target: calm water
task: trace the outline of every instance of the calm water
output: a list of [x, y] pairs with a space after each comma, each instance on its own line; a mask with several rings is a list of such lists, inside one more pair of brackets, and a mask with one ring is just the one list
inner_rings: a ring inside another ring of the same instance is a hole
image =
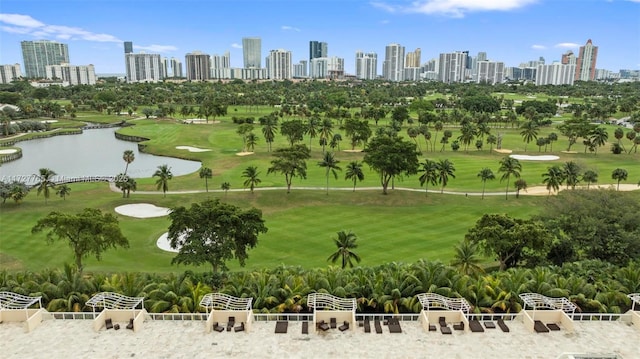
[[124, 171], [126, 163], [122, 159], [123, 151], [132, 150], [135, 155], [135, 160], [129, 166], [127, 174], [136, 178], [145, 178], [152, 177], [158, 166], [165, 164], [169, 166], [174, 176], [189, 174], [198, 170], [201, 162], [152, 155], [138, 152], [136, 143], [116, 139], [114, 135], [116, 128], [102, 129], [84, 130], [83, 135], [66, 135], [29, 141], [17, 142], [16, 146], [22, 148], [23, 155], [21, 159], [2, 164], [0, 168], [0, 181], [7, 181], [23, 177], [27, 178], [36, 173], [41, 168], [49, 168], [54, 171], [60, 176], [74, 177], [87, 176], [114, 176]]

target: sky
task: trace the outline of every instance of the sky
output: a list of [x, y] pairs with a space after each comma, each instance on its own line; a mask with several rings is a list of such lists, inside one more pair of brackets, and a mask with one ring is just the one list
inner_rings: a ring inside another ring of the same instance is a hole
[[232, 67], [242, 67], [242, 37], [258, 37], [262, 39], [262, 62], [271, 49], [291, 50], [294, 64], [309, 57], [309, 40], [328, 42], [328, 55], [345, 58], [345, 73], [354, 74], [355, 51], [377, 52], [380, 73], [386, 45], [396, 42], [406, 47], [406, 53], [420, 47], [423, 63], [443, 52], [466, 51], [475, 56], [480, 51], [486, 52], [490, 60], [503, 61], [508, 67], [544, 57], [547, 63], [560, 60], [562, 54], [571, 49], [578, 56], [579, 47], [589, 39], [599, 48], [596, 67], [616, 72], [620, 69], [640, 69], [640, 0], [303, 0], [1, 0], [0, 5], [0, 64], [23, 63], [20, 42], [26, 40], [52, 40], [68, 44], [71, 64], [78, 65], [94, 64], [97, 74], [124, 73], [123, 41], [133, 41], [135, 52], [158, 53], [166, 57], [177, 57], [184, 63], [184, 54], [197, 50], [212, 55], [230, 52]]

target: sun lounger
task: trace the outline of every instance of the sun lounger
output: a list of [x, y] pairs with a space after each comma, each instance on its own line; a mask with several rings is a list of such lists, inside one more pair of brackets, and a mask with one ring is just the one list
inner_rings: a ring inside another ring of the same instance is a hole
[[302, 323], [302, 334], [308, 334], [308, 321], [307, 323], [306, 321]]
[[536, 333], [548, 333], [549, 331], [549, 329], [541, 321], [537, 320], [535, 320], [534, 325], [534, 329]]
[[446, 318], [444, 317], [439, 317], [439, 325], [442, 327], [446, 327], [447, 325]]
[[369, 319], [367, 317], [364, 322], [364, 331], [365, 333], [369, 333], [371, 332], [371, 328]]
[[505, 323], [503, 319], [498, 319], [497, 322], [498, 326], [500, 327], [503, 332], [509, 332], [510, 330], [508, 326]]
[[495, 329], [496, 327], [495, 323], [494, 323], [491, 321], [485, 321], [484, 324], [485, 328], [490, 329]]
[[114, 328], [113, 327], [112, 319], [106, 319], [105, 322], [105, 326], [107, 330], [110, 329]]
[[337, 322], [336, 318], [330, 318], [330, 325], [331, 329], [335, 329], [337, 326]]
[[547, 328], [552, 331], [559, 331], [560, 329], [560, 327], [555, 323], [548, 323], [550, 324], [546, 324]]
[[464, 322], [460, 322], [460, 323], [453, 324], [453, 329], [456, 330], [464, 330]]
[[325, 331], [326, 331], [331, 328], [330, 327], [328, 323], [327, 324], [324, 320], [317, 324], [317, 328], [322, 330]]
[[441, 333], [444, 334], [450, 334], [448, 335], [452, 334], [452, 329], [447, 326], [441, 326], [440, 329]]
[[245, 326], [243, 321], [239, 326], [234, 327], [234, 331], [237, 332], [243, 331], [245, 330]]
[[341, 331], [345, 331], [349, 329], [349, 323], [348, 321], [344, 321], [344, 324], [337, 328]]
[[429, 331], [437, 331], [437, 329], [436, 325], [432, 324], [429, 324]]
[[126, 328], [132, 330], [134, 329], [134, 320], [135, 319], [131, 318], [128, 325], [127, 324]]
[[390, 333], [402, 333], [402, 330], [400, 325], [399, 322], [397, 323], [389, 323], [388, 327]]
[[230, 316], [228, 320], [228, 321], [226, 330], [230, 332], [235, 325], [235, 318], [234, 316]]
[[484, 332], [484, 328], [483, 328], [481, 323], [477, 320], [470, 320], [469, 323], [469, 327], [472, 332]]
[[282, 334], [287, 333], [288, 326], [288, 322], [286, 321], [278, 321], [276, 324], [275, 329], [275, 333]]
[[375, 330], [377, 334], [381, 334], [383, 333], [381, 323], [379, 320], [376, 320], [374, 323]]
[[213, 327], [213, 330], [217, 332], [221, 332], [225, 331], [225, 329], [222, 325], [221, 327], [218, 323], [215, 323]]

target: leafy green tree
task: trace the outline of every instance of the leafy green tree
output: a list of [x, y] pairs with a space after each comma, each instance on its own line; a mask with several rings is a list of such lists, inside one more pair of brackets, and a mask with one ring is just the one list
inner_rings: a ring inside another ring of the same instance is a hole
[[361, 259], [359, 255], [353, 251], [359, 245], [356, 243], [357, 237], [352, 231], [346, 232], [342, 230], [337, 233], [337, 238], [333, 240], [338, 249], [333, 254], [329, 256], [327, 260], [333, 263], [337, 262], [340, 258], [341, 262], [341, 268], [343, 269], [348, 266], [353, 268], [353, 260], [360, 264]]
[[208, 180], [212, 178], [213, 174], [213, 172], [211, 168], [206, 167], [202, 166], [199, 171], [199, 176], [200, 178], [205, 180], [205, 189], [207, 193], [208, 191]]
[[55, 189], [55, 183], [52, 178], [58, 174], [51, 169], [45, 168], [40, 168], [39, 171], [38, 178], [39, 182], [35, 185], [37, 188], [37, 194], [43, 193], [45, 200], [45, 204], [50, 196], [50, 189], [53, 188]]
[[552, 190], [555, 192], [557, 192], [564, 181], [564, 175], [562, 169], [556, 165], [557, 166], [548, 167], [547, 172], [542, 175], [543, 179], [543, 183], [546, 184], [546, 188], [548, 189], [550, 195]]
[[225, 193], [225, 198], [230, 188], [230, 183], [228, 182], [222, 182], [221, 184], [221, 188]]
[[491, 169], [488, 168], [488, 167], [484, 167], [477, 175], [477, 177], [480, 177], [483, 184], [482, 195], [482, 199], [484, 199], [485, 189], [487, 180], [494, 180], [495, 176]]
[[261, 211], [255, 208], [244, 210], [237, 206], [211, 199], [198, 203], [193, 203], [190, 208], [179, 206], [172, 209], [170, 215], [171, 225], [169, 226], [168, 239], [171, 247], [178, 250], [178, 254], [173, 258], [172, 263], [192, 265], [210, 264], [214, 273], [227, 269], [226, 262], [235, 257], [243, 267], [248, 256], [248, 250], [255, 247], [258, 241], [258, 236], [268, 230], [264, 223]]
[[29, 192], [30, 188], [25, 184], [18, 181], [14, 181], [8, 185], [8, 191], [9, 197], [17, 204], [27, 196]]
[[358, 144], [366, 144], [368, 139], [371, 137], [372, 133], [368, 121], [364, 120], [351, 119], [347, 119], [344, 125], [345, 135], [351, 139], [351, 148], [353, 151]]
[[353, 192], [355, 192], [356, 184], [357, 181], [362, 181], [365, 177], [362, 168], [362, 164], [357, 161], [351, 161], [346, 167], [345, 180], [353, 180]]
[[306, 179], [307, 169], [306, 160], [310, 158], [310, 150], [304, 145], [297, 144], [289, 148], [283, 148], [275, 150], [274, 155], [275, 158], [271, 161], [271, 167], [268, 169], [267, 174], [275, 173], [279, 173], [285, 176], [285, 181], [287, 185], [287, 193], [290, 193], [291, 185], [293, 178], [298, 177], [301, 179]]
[[338, 178], [337, 171], [341, 171], [341, 167], [338, 166], [339, 160], [337, 160], [332, 152], [325, 152], [322, 160], [318, 162], [318, 166], [322, 167], [326, 169], [326, 192], [328, 196], [329, 190], [329, 175], [331, 172], [336, 180]]
[[141, 112], [144, 114], [146, 119], [150, 119], [149, 118], [152, 114], [153, 116], [154, 110], [150, 108], [143, 108]]
[[616, 180], [617, 182], [617, 190], [619, 190], [619, 185], [621, 181], [623, 181], [627, 180], [628, 176], [628, 174], [627, 170], [620, 168], [616, 168], [612, 173], [612, 179]]
[[257, 169], [257, 167], [255, 166], [248, 166], [243, 172], [241, 177], [246, 178], [243, 184], [245, 188], [249, 187], [250, 188], [250, 192], [253, 193], [256, 186], [261, 183], [261, 179], [258, 177], [260, 173]]
[[464, 275], [472, 276], [485, 272], [480, 265], [481, 261], [479, 254], [479, 247], [477, 243], [466, 240], [462, 240], [458, 245], [454, 247], [454, 257], [450, 264], [451, 266], [455, 268]]
[[498, 171], [499, 173], [503, 173], [501, 177], [500, 182], [506, 179], [507, 183], [505, 193], [505, 199], [508, 199], [508, 195], [509, 181], [511, 176], [516, 178], [520, 178], [520, 171], [522, 171], [522, 166], [518, 160], [514, 158], [508, 156], [503, 158], [500, 162], [500, 167]]
[[174, 178], [169, 166], [165, 164], [157, 167], [157, 169], [154, 173], [152, 177], [157, 177], [158, 178], [155, 183], [158, 190], [162, 189], [164, 198], [168, 189], [168, 185], [169, 181]]
[[419, 153], [417, 152], [415, 144], [405, 141], [401, 138], [396, 136], [391, 136], [383, 135], [374, 137], [368, 145], [363, 161], [369, 165], [372, 169], [380, 175], [381, 184], [383, 188], [383, 194], [387, 195], [387, 190], [389, 182], [392, 178], [404, 174], [409, 175], [417, 173], [419, 163], [418, 158]]
[[119, 226], [118, 220], [113, 214], [107, 213], [103, 214], [99, 209], [90, 208], [86, 208], [78, 214], [72, 214], [56, 212], [51, 212], [45, 217], [40, 219], [32, 229], [32, 233], [38, 233], [47, 230], [46, 238], [49, 243], [58, 240], [67, 241], [73, 252], [75, 263], [79, 272], [83, 272], [83, 259], [94, 254], [97, 260], [101, 260], [102, 253], [110, 248], [123, 247], [128, 249], [129, 243], [122, 233]]
[[435, 161], [426, 159], [424, 163], [420, 163], [420, 167], [419, 171], [421, 172], [420, 178], [419, 176], [420, 186], [425, 185], [425, 197], [428, 192], [428, 184], [436, 185], [438, 180], [438, 166]]
[[127, 173], [128, 167], [135, 159], [135, 154], [133, 150], [125, 150], [122, 157], [126, 164], [124, 174], [125, 176]]
[[443, 193], [444, 189], [448, 183], [450, 177], [455, 178], [455, 168], [452, 162], [447, 159], [441, 160], [436, 163], [436, 167], [438, 182], [441, 186], [441, 193]]
[[598, 177], [598, 173], [592, 170], [588, 170], [583, 173], [582, 178], [587, 184], [587, 189], [589, 189], [590, 184], [593, 183], [597, 183]]
[[306, 130], [305, 126], [301, 120], [292, 120], [281, 123], [280, 130], [281, 134], [287, 138], [289, 142], [291, 147], [292, 147], [297, 143], [302, 141]]

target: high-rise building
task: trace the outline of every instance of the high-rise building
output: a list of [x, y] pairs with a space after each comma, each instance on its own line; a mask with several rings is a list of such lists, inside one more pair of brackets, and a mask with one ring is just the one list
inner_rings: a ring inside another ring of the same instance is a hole
[[466, 79], [467, 61], [467, 52], [459, 52], [447, 53], [440, 53], [439, 60], [438, 79], [441, 81], [447, 83], [462, 82]]
[[133, 43], [130, 41], [125, 41], [124, 44], [124, 54], [133, 53]]
[[309, 61], [310, 61], [315, 58], [326, 57], [328, 57], [328, 44], [325, 42], [314, 41], [310, 41], [309, 44]]
[[591, 81], [595, 80], [596, 63], [598, 50], [598, 46], [593, 46], [591, 38], [587, 42], [584, 46], [580, 47], [579, 54], [577, 60], [576, 67], [575, 80], [586, 81]]
[[385, 51], [385, 59], [383, 63], [383, 78], [389, 81], [402, 81], [404, 78], [404, 72], [405, 48], [397, 43], [393, 43], [386, 46]]
[[562, 55], [561, 62], [563, 64], [577, 64], [577, 59], [573, 52], [570, 50], [567, 51], [567, 52]]
[[37, 41], [22, 41], [21, 44], [26, 77], [31, 78], [46, 78], [46, 65], [59, 65], [63, 63], [69, 63], [68, 45], [61, 43], [45, 40], [41, 40]]
[[573, 85], [574, 81], [574, 77], [576, 70], [576, 65], [572, 64], [563, 64], [559, 62], [555, 62], [550, 65], [538, 65], [536, 73], [536, 85]]
[[230, 54], [227, 50], [223, 55], [214, 54], [211, 58], [211, 78], [216, 79], [231, 79], [230, 60]]
[[46, 79], [56, 79], [62, 81], [63, 86], [88, 85], [96, 85], [96, 78], [95, 69], [92, 64], [84, 66], [85, 65], [78, 65], [62, 64], [60, 65], [50, 65], [46, 66]]
[[257, 37], [247, 37], [242, 39], [243, 53], [244, 68], [261, 68], [261, 38]]
[[291, 79], [293, 76], [292, 55], [291, 51], [286, 50], [282, 49], [272, 50], [267, 58], [267, 64], [268, 78], [276, 80]]
[[11, 81], [18, 80], [22, 75], [20, 65], [16, 63], [17, 64], [11, 65], [0, 65], [0, 84], [6, 84], [13, 82]]
[[307, 72], [308, 66], [308, 61], [304, 60], [302, 60], [298, 63], [293, 65], [293, 78], [307, 78], [308, 76], [308, 70]]
[[177, 59], [172, 57], [170, 61], [172, 74], [172, 77], [176, 78], [180, 78], [184, 77], [182, 65], [181, 61]]
[[211, 79], [211, 67], [210, 56], [200, 51], [193, 51], [195, 52], [185, 54], [186, 76], [188, 81], [205, 81]]
[[161, 66], [161, 58], [159, 54], [133, 53], [125, 53], [126, 77], [127, 83], [148, 82], [156, 83], [163, 80]]
[[421, 65], [421, 50], [422, 49], [418, 48], [414, 51], [406, 54], [405, 63], [405, 67], [420, 67]]
[[161, 60], [161, 74], [162, 78], [166, 78], [169, 77], [169, 62], [168, 58], [164, 57], [162, 57]]
[[361, 51], [357, 51], [355, 60], [356, 68], [356, 78], [366, 80], [372, 80], [377, 78], [377, 53], [374, 52], [364, 53]]
[[339, 78], [343, 77], [344, 73], [344, 59], [340, 58], [333, 56], [335, 57], [328, 57], [316, 58], [311, 60], [310, 67], [309, 77], [314, 78]]
[[504, 71], [505, 67], [503, 62], [488, 61], [477, 61], [477, 71], [476, 82], [481, 83], [496, 84], [504, 82]]

